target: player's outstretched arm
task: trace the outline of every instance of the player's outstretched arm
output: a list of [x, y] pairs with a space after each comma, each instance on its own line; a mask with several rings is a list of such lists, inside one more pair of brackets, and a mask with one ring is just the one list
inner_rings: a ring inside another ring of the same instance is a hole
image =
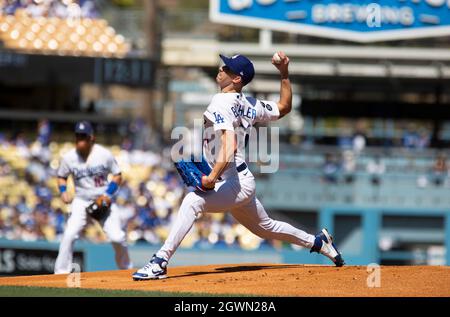
[[271, 63], [279, 70], [281, 77], [280, 99], [277, 105], [279, 109], [280, 114], [279, 118], [281, 118], [290, 112], [292, 108], [292, 91], [291, 84], [289, 78], [289, 68], [288, 70], [290, 60], [289, 59], [284, 52], [277, 52], [281, 60], [278, 64], [273, 58]]
[[213, 169], [209, 175], [202, 177], [202, 184], [205, 188], [210, 189], [214, 188], [215, 184], [221, 175], [228, 165], [232, 160], [237, 146], [235, 132], [230, 130], [222, 130], [221, 141], [221, 146]]

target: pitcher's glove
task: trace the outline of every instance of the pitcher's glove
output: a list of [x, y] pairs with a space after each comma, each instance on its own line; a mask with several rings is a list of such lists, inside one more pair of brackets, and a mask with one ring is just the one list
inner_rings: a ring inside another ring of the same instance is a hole
[[88, 215], [100, 222], [104, 220], [108, 217], [110, 213], [111, 201], [109, 197], [105, 195], [101, 195], [103, 196], [100, 196], [86, 208], [86, 211]]
[[182, 161], [174, 163], [177, 170], [186, 185], [194, 187], [199, 190], [204, 191], [212, 190], [214, 188], [207, 188], [203, 186], [202, 181], [202, 177], [210, 174], [211, 170], [207, 164], [203, 166], [202, 162]]

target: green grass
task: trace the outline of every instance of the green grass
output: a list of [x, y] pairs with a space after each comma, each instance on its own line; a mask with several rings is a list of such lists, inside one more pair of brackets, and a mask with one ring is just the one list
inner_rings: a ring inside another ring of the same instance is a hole
[[91, 289], [71, 288], [59, 288], [37, 287], [15, 286], [0, 286], [0, 297], [246, 297], [250, 295], [224, 294], [191, 293], [183, 292], [170, 292], [148, 291], [118, 290]]

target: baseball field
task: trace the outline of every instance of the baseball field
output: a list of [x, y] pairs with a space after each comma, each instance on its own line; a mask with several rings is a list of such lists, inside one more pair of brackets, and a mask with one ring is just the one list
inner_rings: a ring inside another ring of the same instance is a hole
[[349, 266], [338, 268], [329, 266], [305, 265], [258, 264], [238, 264], [233, 265], [219, 265], [175, 267], [169, 269], [169, 279], [136, 282], [131, 279], [132, 270], [126, 271], [112, 271], [80, 273], [79, 288], [68, 288], [67, 275], [45, 275], [21, 277], [0, 277], [0, 296], [168, 296], [284, 296], [307, 297], [311, 296], [324, 297], [433, 297], [450, 297], [450, 267], [440, 266], [381, 266], [376, 284], [365, 266]]

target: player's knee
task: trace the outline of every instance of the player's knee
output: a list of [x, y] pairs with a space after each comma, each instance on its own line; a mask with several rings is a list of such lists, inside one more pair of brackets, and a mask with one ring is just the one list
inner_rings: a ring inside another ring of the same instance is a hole
[[270, 218], [267, 218], [263, 220], [259, 223], [260, 228], [265, 231], [271, 231], [275, 226], [275, 222], [274, 220]]
[[126, 242], [126, 235], [124, 231], [108, 231], [106, 232], [109, 239], [113, 244], [121, 244], [125, 242]]
[[184, 210], [191, 209], [196, 215], [199, 213], [203, 212], [204, 200], [203, 198], [199, 196], [194, 192], [189, 192], [185, 197], [180, 208], [180, 210]]
[[78, 239], [78, 231], [72, 231], [68, 230], [70, 231], [65, 231], [63, 236], [63, 240], [70, 243]]

